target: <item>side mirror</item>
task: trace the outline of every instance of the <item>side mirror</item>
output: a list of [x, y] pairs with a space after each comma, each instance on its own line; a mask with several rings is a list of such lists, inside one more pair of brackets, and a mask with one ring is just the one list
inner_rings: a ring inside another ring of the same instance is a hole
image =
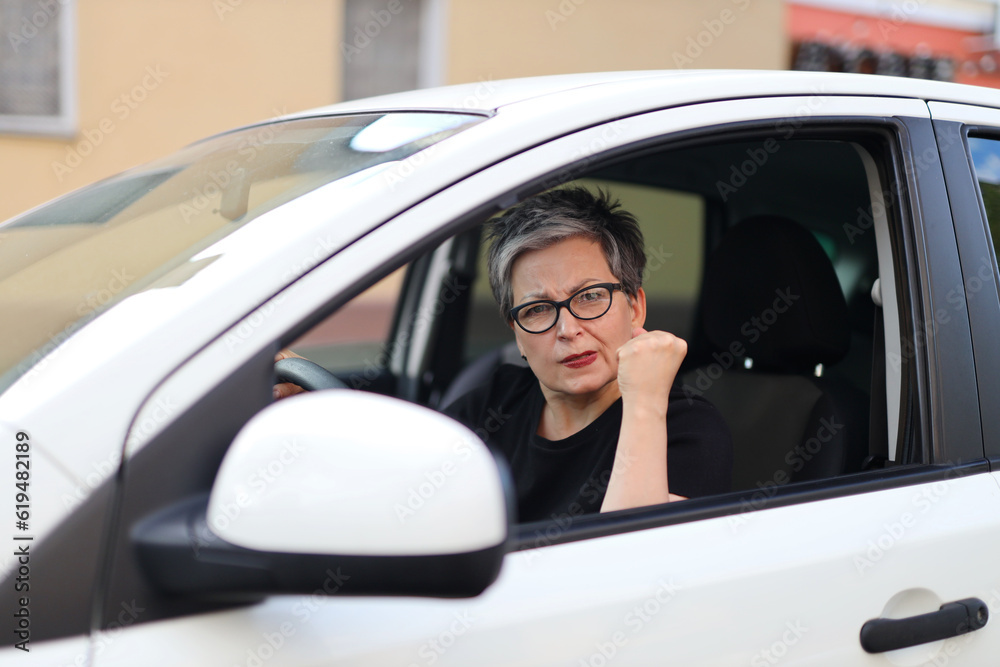
[[209, 497], [193, 498], [147, 518], [132, 531], [142, 564], [153, 582], [168, 592], [206, 595], [256, 595], [272, 593], [318, 593], [413, 595], [456, 597], [477, 595], [496, 579], [506, 550], [512, 493], [506, 468], [471, 431], [450, 419], [428, 409], [385, 396], [348, 390], [329, 390], [288, 398], [263, 410], [243, 427], [225, 456]]

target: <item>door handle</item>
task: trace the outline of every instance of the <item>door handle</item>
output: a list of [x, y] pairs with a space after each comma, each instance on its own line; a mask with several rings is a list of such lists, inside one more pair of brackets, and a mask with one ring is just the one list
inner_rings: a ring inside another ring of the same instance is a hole
[[989, 612], [985, 603], [976, 597], [942, 604], [938, 611], [900, 619], [892, 619], [880, 618], [867, 621], [861, 629], [860, 638], [863, 649], [870, 653], [879, 653], [958, 636], [984, 627], [988, 623]]

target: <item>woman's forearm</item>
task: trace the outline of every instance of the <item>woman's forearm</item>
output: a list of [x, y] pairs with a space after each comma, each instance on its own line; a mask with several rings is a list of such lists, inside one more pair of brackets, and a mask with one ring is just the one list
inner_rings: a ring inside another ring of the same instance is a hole
[[680, 497], [670, 495], [667, 474], [667, 443], [666, 410], [649, 406], [624, 403], [622, 421], [613, 467], [601, 511], [604, 512], [663, 503]]

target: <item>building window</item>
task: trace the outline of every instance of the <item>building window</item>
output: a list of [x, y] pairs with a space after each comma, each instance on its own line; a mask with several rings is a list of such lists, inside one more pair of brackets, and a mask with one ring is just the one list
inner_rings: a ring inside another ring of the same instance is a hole
[[74, 0], [0, 0], [0, 116], [0, 132], [69, 136], [75, 133], [75, 104], [73, 50]]
[[420, 37], [425, 2], [421, 0], [346, 0], [344, 4], [344, 28], [340, 51], [342, 66], [342, 100], [349, 100], [414, 89], [421, 86], [420, 73], [421, 50]]

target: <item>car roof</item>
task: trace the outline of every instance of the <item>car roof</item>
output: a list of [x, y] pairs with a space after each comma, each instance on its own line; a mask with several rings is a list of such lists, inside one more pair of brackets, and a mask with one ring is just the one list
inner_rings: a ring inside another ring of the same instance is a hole
[[1000, 91], [992, 88], [919, 79], [874, 75], [819, 72], [755, 70], [668, 70], [585, 73], [498, 80], [484, 78], [476, 82], [410, 91], [348, 101], [289, 115], [288, 118], [374, 111], [379, 112], [399, 110], [456, 111], [491, 113], [503, 107], [587, 87], [605, 87], [611, 92], [624, 82], [640, 82], [667, 98], [674, 90], [679, 104], [691, 103], [691, 89], [701, 91], [700, 97], [703, 101], [775, 95], [811, 94], [903, 97], [1000, 107]]
[[476, 82], [402, 92], [348, 101], [312, 110], [316, 114], [353, 112], [362, 110], [425, 109], [441, 109], [489, 112], [503, 106], [539, 97], [584, 87], [644, 78], [665, 78], [678, 74], [655, 71], [581, 73], [496, 80], [482, 78]]

